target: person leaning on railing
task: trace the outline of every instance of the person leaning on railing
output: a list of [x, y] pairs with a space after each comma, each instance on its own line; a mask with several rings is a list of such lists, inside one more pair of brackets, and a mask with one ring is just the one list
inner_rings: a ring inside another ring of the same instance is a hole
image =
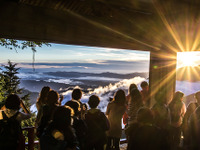
[[[22, 149], [23, 146], [24, 148], [24, 140], [22, 135], [21, 126], [21, 121], [24, 120], [29, 119], [31, 116], [30, 112], [28, 111], [23, 102], [16, 94], [12, 94], [8, 96], [6, 100], [5, 105], [0, 112], [0, 149], [2, 150], [7, 149], [11, 149], [13, 150], [18, 149]], [[24, 112], [20, 112], [19, 109], [22, 108]]]

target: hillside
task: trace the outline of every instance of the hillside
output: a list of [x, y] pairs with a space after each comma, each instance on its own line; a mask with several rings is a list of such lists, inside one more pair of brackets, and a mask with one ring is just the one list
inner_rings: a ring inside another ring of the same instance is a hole
[[148, 73], [146, 72], [142, 73], [134, 72], [136, 73], [122, 74], [108, 72], [98, 73], [90, 73], [74, 72], [65, 72], [59, 71], [57, 72], [46, 72], [43, 74], [50, 75], [56, 77], [74, 78], [86, 77], [90, 76], [88, 77], [106, 77], [115, 78], [124, 79], [128, 79], [138, 76], [146, 78], [148, 77]]
[[177, 69], [177, 80], [182, 81], [188, 81], [193, 82], [200, 81], [200, 65], [198, 66], [193, 67], [187, 66], [189, 67], [184, 67]]

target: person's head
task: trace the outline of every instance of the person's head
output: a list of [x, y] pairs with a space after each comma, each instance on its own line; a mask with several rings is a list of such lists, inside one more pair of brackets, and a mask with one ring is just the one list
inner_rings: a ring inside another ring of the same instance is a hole
[[144, 82], [141, 82], [140, 87], [141, 85], [142, 90], [147, 91], [149, 90], [149, 86], [147, 82], [146, 81], [142, 81]]
[[137, 121], [140, 123], [153, 123], [154, 119], [154, 116], [152, 111], [150, 111], [152, 110], [146, 107], [143, 107], [139, 109], [137, 113]]
[[38, 97], [38, 102], [43, 103], [43, 104], [46, 103], [47, 96], [50, 90], [50, 87], [46, 86], [44, 86], [41, 91], [40, 94], [39, 99]]
[[57, 92], [53, 90], [52, 90], [48, 93], [47, 98], [47, 100], [46, 104], [49, 105], [53, 105], [58, 104], [58, 102], [59, 96]]
[[8, 95], [8, 97], [6, 99], [5, 103], [5, 107], [8, 109], [19, 110], [20, 108], [20, 99], [18, 95], [14, 94], [12, 94]]
[[172, 100], [172, 102], [175, 102], [182, 101], [184, 96], [184, 93], [183, 93], [179, 91], [177, 91], [177, 93], [176, 91]]
[[138, 89], [136, 83], [135, 85], [134, 83], [130, 85], [129, 88], [129, 93], [134, 89]]
[[130, 94], [131, 98], [131, 101], [142, 101], [142, 96], [139, 90], [137, 89], [133, 89]]
[[58, 127], [61, 128], [61, 129], [66, 127], [67, 126], [71, 125], [71, 118], [73, 115], [73, 109], [71, 107], [67, 106], [60, 106], [56, 108], [54, 113], [53, 120], [54, 124]]
[[195, 97], [197, 101], [197, 102], [200, 106], [200, 91], [199, 91], [195, 93]]
[[121, 89], [117, 91], [114, 96], [114, 101], [121, 104], [125, 104], [126, 100], [126, 96], [124, 90], [121, 90]]
[[69, 101], [64, 105], [71, 107], [73, 109], [74, 113], [75, 116], [79, 115], [80, 111], [80, 103], [77, 101]]
[[88, 103], [90, 107], [91, 108], [95, 108], [99, 105], [100, 101], [99, 97], [95, 95], [93, 95], [89, 97], [89, 99]]
[[80, 100], [82, 96], [82, 91], [79, 89], [77, 88], [73, 90], [72, 95], [72, 99], [76, 100]]

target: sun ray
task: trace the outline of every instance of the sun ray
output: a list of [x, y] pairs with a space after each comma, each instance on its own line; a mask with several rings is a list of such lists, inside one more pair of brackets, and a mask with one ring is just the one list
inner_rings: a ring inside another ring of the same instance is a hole
[[172, 36], [178, 46], [183, 53], [184, 49], [184, 48], [179, 36], [178, 35], [176, 32], [176, 29], [175, 31], [171, 25], [170, 25], [161, 9], [160, 9], [158, 5], [155, 4], [157, 3], [153, 3], [159, 15], [165, 26], [169, 32]]
[[192, 72], [196, 77], [200, 78], [199, 76], [199, 72], [196, 70], [200, 68], [200, 67], [197, 67], [197, 69], [193, 68], [191, 68]]
[[197, 30], [196, 36], [194, 41], [192, 45], [191, 51], [193, 51], [197, 49], [197, 46], [200, 44], [199, 40], [200, 42], [200, 30]]
[[185, 30], [186, 34], [185, 32], [186, 36], [185, 37], [186, 39], [185, 42], [186, 40], [185, 45], [186, 43], [186, 47], [185, 51], [189, 51], [190, 49], [189, 37], [189, 33], [188, 29], [189, 27], [187, 19], [185, 25], [186, 23], [185, 28], [186, 32]]
[[66, 11], [77, 17], [78, 17], [94, 25], [105, 29], [112, 32], [117, 34], [121, 36], [132, 40], [137, 42], [150, 48], [152, 48], [156, 50], [159, 50], [159, 48], [155, 46], [149, 44], [141, 41], [137, 39], [123, 33], [119, 31], [113, 29], [105, 25], [95, 21], [93, 21], [74, 12], [70, 10], [67, 9]]
[[182, 79], [184, 74], [186, 70], [186, 67], [184, 67], [179, 73], [177, 77], [179, 78], [177, 79]]
[[[162, 87], [167, 84], [167, 81], [168, 83], [175, 74], [176, 73], [176, 69], [174, 69], [174, 70], [170, 72], [163, 77], [164, 80], [157, 81], [161, 84], [158, 85], [160, 86], [156, 88], [151, 91], [151, 96], [155, 95], [158, 90]], [[159, 83], [154, 83], [154, 85], [157, 85]]]

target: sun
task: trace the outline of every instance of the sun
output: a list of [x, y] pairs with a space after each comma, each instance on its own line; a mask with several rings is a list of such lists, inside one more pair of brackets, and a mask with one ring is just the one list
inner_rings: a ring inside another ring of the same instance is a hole
[[186, 67], [188, 66], [193, 67], [199, 65], [200, 65], [200, 52], [181, 52], [177, 54], [177, 66], [178, 68], [182, 67]]

